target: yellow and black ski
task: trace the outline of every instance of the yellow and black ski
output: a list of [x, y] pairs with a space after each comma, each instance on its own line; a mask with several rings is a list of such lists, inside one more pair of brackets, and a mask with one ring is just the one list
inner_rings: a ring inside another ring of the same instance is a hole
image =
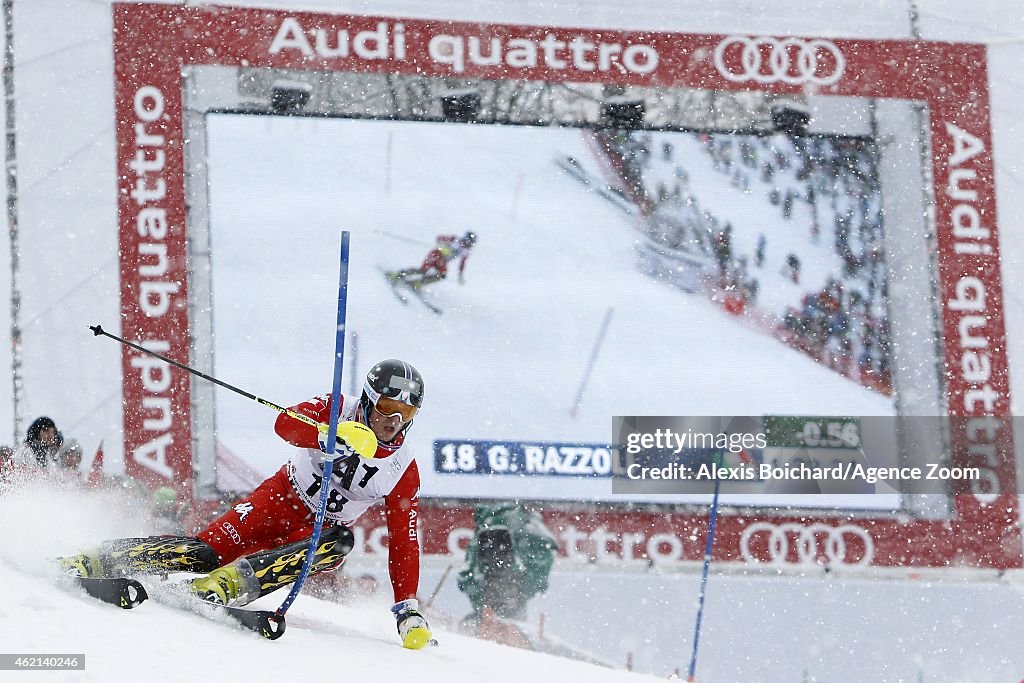
[[[176, 596], [175, 598], [160, 600], [162, 604], [183, 608], [214, 621], [223, 621], [219, 615], [226, 615], [235, 623], [259, 634], [269, 640], [275, 640], [284, 634], [286, 626], [285, 619], [272, 611], [264, 610], [255, 610], [212, 604], [191, 596]], [[150, 597], [144, 585], [135, 579], [123, 577], [105, 577], [95, 578], [71, 577], [74, 584], [82, 588], [90, 596], [103, 602], [126, 609], [133, 609]]]
[[75, 583], [86, 591], [88, 595], [104, 602], [126, 609], [132, 609], [148, 599], [148, 594], [144, 586], [136, 580], [127, 578], [90, 578], [74, 577]]

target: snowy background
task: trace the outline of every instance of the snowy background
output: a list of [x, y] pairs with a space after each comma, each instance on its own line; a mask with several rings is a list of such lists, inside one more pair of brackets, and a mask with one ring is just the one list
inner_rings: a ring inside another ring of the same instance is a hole
[[[105, 437], [110, 463], [118, 462], [120, 350], [92, 338], [85, 326], [119, 318], [110, 4], [95, 0], [15, 0], [19, 207], [27, 419], [50, 413], [66, 433], [82, 440], [88, 456]], [[266, 644], [159, 608], [124, 614], [87, 601], [70, 601], [48, 583], [28, 575], [43, 568], [38, 559], [98, 537], [137, 532], [127, 515], [109, 515], [115, 508], [35, 491], [29, 499], [6, 500], [0, 508], [0, 602], [15, 615], [0, 625], [4, 651], [86, 651], [92, 657], [86, 674], [53, 675], [56, 680], [121, 680], [138, 673], [138, 651], [153, 655], [144, 672], [152, 680], [189, 680], [205, 669], [214, 679], [264, 675], [270, 667], [309, 666], [309, 676], [323, 667], [306, 659], [312, 650], [338, 641], [354, 667], [363, 655], [388, 677], [420, 675], [426, 680], [497, 680], [515, 670], [516, 680], [603, 680], [597, 672], [572, 670], [516, 652], [512, 661], [491, 645], [461, 647], [465, 642], [441, 632], [448, 647], [416, 656], [399, 650], [383, 603], [352, 613], [303, 597], [296, 607], [297, 631], [278, 644]], [[948, 574], [917, 579], [714, 577], [707, 607], [699, 680], [1013, 681], [1024, 677], [1018, 639], [1024, 620], [1020, 591], [1013, 579]], [[726, 4], [703, 2], [497, 2], [470, 0], [430, 3], [391, 0], [356, 2], [236, 2], [233, 4], [400, 16], [553, 25], [727, 33], [885, 38], [910, 36], [907, 2], [743, 0]], [[924, 39], [977, 42], [987, 44], [1012, 394], [1024, 397], [1024, 310], [1020, 215], [1024, 215], [1023, 118], [1024, 7], [1016, 1], [921, 0], [920, 33]], [[551, 594], [531, 607], [552, 614], [551, 629], [621, 663], [626, 652], [636, 653], [638, 668], [663, 675], [686, 662], [698, 578], [691, 573], [606, 575], [559, 567]], [[481, 316], [486, 287], [512, 287], [513, 274], [502, 270], [499, 232], [481, 230], [481, 245], [468, 271], [469, 286], [438, 292], [457, 311]], [[258, 390], [283, 403], [324, 390], [320, 383], [298, 384], [304, 374], [294, 365]], [[530, 365], [521, 383], [566, 412], [574, 386], [545, 397], [548, 386]], [[499, 428], [511, 435], [547, 415], [504, 413], [481, 402]], [[422, 250], [393, 246], [374, 255], [414, 264]], [[450, 586], [438, 596], [438, 607], [460, 616], [466, 609]], [[599, 325], [605, 303], [584, 299], [581, 309], [591, 329]], [[298, 313], [291, 304], [278, 306], [268, 333], [282, 334], [280, 321]], [[12, 424], [10, 395], [1, 392], [0, 425]], [[277, 447], [251, 431], [243, 441], [259, 450]], [[301, 338], [313, 323], [297, 318], [287, 340]], [[336, 229], [336, 205], [323, 204], [323, 225]], [[176, 674], [183, 652], [206, 653]], [[0, 271], [8, 272], [10, 254], [6, 240], [0, 246]], [[435, 234], [439, 226], [402, 222], [400, 227]], [[613, 246], [593, 246], [595, 259], [609, 259]], [[458, 389], [437, 385], [437, 406]], [[378, 355], [411, 355], [416, 351], [378, 347]], [[434, 586], [442, 568], [430, 567], [423, 585]], [[631, 286], [656, 288], [622, 269]], [[509, 204], [496, 201], [499, 210], [485, 219], [509, 215]], [[482, 364], [492, 348], [461, 360]], [[0, 366], [10, 367], [9, 348], [1, 345]], [[440, 411], [430, 416], [440, 431], [448, 418]], [[0, 329], [9, 327], [8, 308], [0, 306]], [[529, 313], [525, 305], [512, 309], [519, 322]], [[236, 382], [245, 385], [247, 369], [240, 365]], [[358, 230], [371, 231], [369, 210]], [[540, 264], [524, 258], [518, 271]], [[557, 325], [538, 316], [530, 324]], [[264, 213], [282, 208], [265, 201]], [[331, 180], [331, 193], [347, 191]], [[312, 122], [289, 122], [297, 131]], [[426, 351], [422, 365], [437, 363]]]

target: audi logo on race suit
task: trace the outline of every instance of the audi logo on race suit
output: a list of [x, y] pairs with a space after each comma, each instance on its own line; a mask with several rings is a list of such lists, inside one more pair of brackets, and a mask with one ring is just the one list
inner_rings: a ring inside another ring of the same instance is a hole
[[715, 67], [727, 80], [740, 83], [751, 81], [761, 84], [782, 83], [793, 85], [803, 84], [832, 85], [840, 80], [846, 65], [844, 56], [835, 44], [827, 40], [789, 37], [779, 39], [766, 36], [749, 37], [745, 36], [731, 36], [724, 39], [716, 46], [713, 58]]
[[857, 566], [867, 566], [871, 564], [875, 550], [873, 539], [864, 528], [849, 523], [835, 526], [819, 523], [805, 525], [794, 523], [755, 522], [744, 529], [740, 538], [740, 550], [745, 562], [756, 564], [838, 565]]

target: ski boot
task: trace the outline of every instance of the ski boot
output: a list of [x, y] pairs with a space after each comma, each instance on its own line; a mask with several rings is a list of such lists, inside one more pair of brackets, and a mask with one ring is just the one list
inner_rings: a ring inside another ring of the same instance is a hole
[[99, 550], [94, 549], [74, 555], [65, 557], [58, 557], [55, 561], [62, 572], [69, 575], [86, 578], [102, 577], [106, 575], [102, 563]]
[[258, 596], [258, 582], [254, 577], [249, 563], [244, 558], [230, 565], [213, 570], [209, 575], [193, 579], [189, 585], [189, 589], [192, 594], [204, 601], [222, 605], [244, 604], [250, 600], [250, 596], [255, 592]]
[[444, 279], [444, 277], [438, 273], [434, 273], [429, 275], [423, 275], [415, 280], [406, 280], [409, 287], [415, 291], [421, 291], [425, 286], [433, 284]]
[[[233, 606], [240, 606], [297, 581], [310, 542], [306, 539], [288, 545], [244, 557], [229, 565], [210, 571], [209, 576], [192, 579], [189, 588], [192, 593], [204, 600]], [[345, 526], [335, 526], [325, 530], [319, 541], [310, 570], [311, 574], [332, 570], [340, 566], [353, 546], [353, 533]]]
[[410, 277], [422, 276], [422, 272], [416, 268], [407, 268], [396, 271], [385, 271], [384, 276], [393, 287], [401, 283], [410, 284]]

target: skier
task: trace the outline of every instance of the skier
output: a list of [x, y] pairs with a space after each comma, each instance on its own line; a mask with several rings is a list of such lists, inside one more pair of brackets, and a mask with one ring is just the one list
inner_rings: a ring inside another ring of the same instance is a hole
[[464, 273], [467, 260], [477, 240], [476, 232], [467, 231], [461, 238], [455, 235], [439, 235], [436, 239], [436, 245], [427, 255], [419, 268], [409, 268], [385, 273], [389, 282], [393, 285], [403, 282], [414, 289], [419, 289], [426, 285], [445, 279], [447, 275], [448, 263], [456, 259], [460, 259], [458, 271], [458, 283], [464, 284]]
[[[282, 413], [274, 424], [277, 435], [300, 449], [281, 469], [194, 537], [160, 536], [107, 541], [97, 549], [57, 560], [67, 572], [87, 577], [182, 571], [207, 574], [190, 581], [187, 588], [198, 597], [219, 604], [242, 605], [297, 580], [307, 549], [322, 482], [322, 451], [326, 450], [326, 426], [319, 429]], [[340, 454], [335, 459], [323, 533], [310, 566], [313, 573], [338, 569], [353, 546], [353, 535], [349, 528], [373, 503], [384, 500], [389, 535], [389, 571], [396, 601], [392, 609], [405, 648], [420, 649], [430, 642], [431, 633], [416, 600], [419, 578], [419, 550], [417, 534], [419, 476], [417, 464], [403, 443], [423, 400], [423, 378], [413, 366], [403, 361], [391, 359], [379, 362], [368, 371], [360, 398], [342, 396], [338, 429]], [[290, 408], [326, 425], [331, 415], [330, 395], [319, 396]]]

